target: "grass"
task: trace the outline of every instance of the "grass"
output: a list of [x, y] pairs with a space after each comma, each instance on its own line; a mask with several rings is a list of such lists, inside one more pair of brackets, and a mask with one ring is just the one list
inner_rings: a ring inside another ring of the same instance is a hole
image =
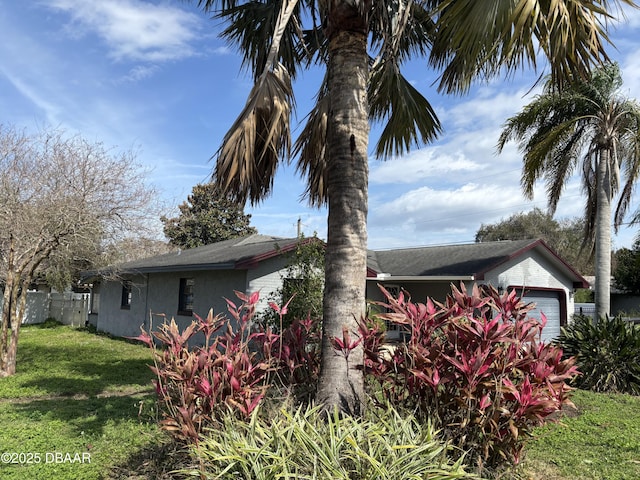
[[[91, 480], [95, 479], [160, 478], [157, 472], [163, 469], [162, 458], [178, 454], [163, 446], [164, 436], [158, 431], [153, 414], [155, 394], [151, 389], [151, 352], [146, 347], [64, 326], [49, 328], [29, 326], [22, 328], [18, 351], [17, 374], [8, 378], [0, 378], [0, 451], [28, 454], [35, 463], [39, 454], [40, 462], [26, 465], [0, 463], [0, 479], [5, 480], [32, 479]], [[578, 415], [561, 418], [561, 422], [537, 429], [536, 437], [528, 446], [525, 460], [518, 470], [519, 478], [530, 480], [635, 480], [640, 478], [640, 398], [627, 395], [609, 395], [577, 391], [573, 399], [578, 408]], [[70, 454], [60, 463], [56, 463], [56, 454]], [[69, 463], [77, 458], [85, 463]], [[154, 466], [151, 458], [158, 457]]]
[[147, 366], [151, 363], [151, 352], [145, 347], [63, 326], [48, 328], [27, 326], [22, 328], [18, 348], [17, 373], [12, 377], [0, 379], [0, 453], [9, 452], [22, 453], [22, 457], [12, 457], [18, 464], [6, 463], [6, 455], [0, 465], [0, 476], [3, 480], [24, 479], [89, 479], [110, 478], [115, 467], [128, 464], [131, 456], [150, 445], [157, 445], [161, 436], [150, 413], [156, 395], [151, 388], [152, 373]]
[[576, 390], [573, 400], [578, 408], [578, 414], [563, 418], [560, 423], [547, 425], [537, 430], [535, 440], [527, 447], [527, 457], [522, 467], [523, 478], [553, 480], [640, 480], [640, 397], [620, 394], [610, 395]]

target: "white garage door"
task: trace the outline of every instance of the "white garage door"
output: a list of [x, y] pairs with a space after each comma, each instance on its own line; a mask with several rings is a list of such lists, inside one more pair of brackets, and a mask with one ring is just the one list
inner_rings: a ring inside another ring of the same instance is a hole
[[533, 291], [529, 290], [522, 299], [526, 302], [532, 302], [536, 304], [535, 309], [531, 311], [529, 315], [540, 320], [540, 313], [543, 312], [547, 319], [547, 323], [542, 332], [542, 340], [547, 342], [555, 338], [560, 335], [561, 315], [561, 309], [560, 298], [561, 292], [555, 291]]

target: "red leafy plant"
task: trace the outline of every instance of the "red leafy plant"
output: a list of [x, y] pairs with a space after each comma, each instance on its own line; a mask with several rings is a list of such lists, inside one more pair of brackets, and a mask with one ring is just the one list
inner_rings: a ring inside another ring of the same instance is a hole
[[150, 367], [156, 375], [155, 384], [162, 419], [159, 424], [178, 441], [186, 443], [197, 443], [204, 429], [220, 426], [223, 416], [230, 410], [241, 420], [247, 420], [266, 395], [267, 389], [272, 386], [285, 384], [292, 387], [301, 384], [307, 386], [316, 382], [318, 366], [314, 326], [311, 321], [296, 321], [279, 335], [253, 322], [260, 294], [246, 295], [240, 292], [235, 292], [240, 301], [239, 305], [227, 299], [228, 311], [231, 318], [221, 314], [215, 315], [211, 309], [205, 319], [195, 314], [191, 324], [181, 331], [173, 319], [160, 325], [157, 330], [150, 332], [143, 330], [135, 339], [143, 342], [152, 349], [154, 365]]
[[452, 285], [452, 292], [442, 304], [428, 299], [425, 304], [414, 303], [401, 292], [396, 299], [380, 286], [387, 300], [377, 304], [390, 312], [376, 316], [399, 325], [408, 333], [408, 341], [391, 347], [385, 343], [384, 332], [373, 314], [360, 323], [360, 336], [364, 342], [366, 371], [379, 385], [376, 401], [380, 404], [387, 402], [405, 407], [425, 419], [435, 420], [445, 437], [466, 452], [481, 470], [519, 462], [524, 444], [533, 427], [542, 423], [565, 405], [570, 405], [568, 381], [578, 373], [573, 359], [562, 359], [562, 349], [540, 341], [540, 335], [546, 319], [541, 322], [527, 316], [533, 306], [525, 303], [512, 291], [501, 294], [491, 286], [473, 287], [470, 294], [462, 283], [459, 289]]

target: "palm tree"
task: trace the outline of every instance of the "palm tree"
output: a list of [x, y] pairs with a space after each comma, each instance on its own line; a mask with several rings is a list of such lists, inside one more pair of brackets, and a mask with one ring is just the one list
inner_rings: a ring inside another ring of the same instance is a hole
[[[198, 5], [228, 26], [221, 34], [242, 52], [245, 67], [253, 73], [255, 83], [244, 108], [224, 138], [217, 156], [214, 178], [241, 201], [259, 202], [270, 193], [277, 165], [296, 157], [298, 171], [307, 178], [307, 194], [311, 205], [328, 205], [328, 235], [326, 253], [322, 367], [316, 400], [328, 407], [338, 406], [345, 412], [360, 412], [364, 386], [362, 371], [363, 351], [357, 346], [346, 359], [335, 355], [329, 341], [342, 335], [343, 327], [352, 332], [365, 311], [365, 288], [367, 233], [369, 121], [380, 122], [385, 126], [375, 149], [375, 156], [385, 159], [405, 153], [413, 146], [430, 143], [442, 130], [431, 104], [401, 75], [401, 64], [412, 57], [423, 57], [442, 73], [440, 89], [445, 92], [464, 92], [476, 78], [487, 78], [535, 63], [540, 51], [548, 58], [552, 77], [560, 84], [569, 74], [585, 75], [593, 65], [607, 58], [604, 48], [609, 5], [633, 4], [632, 0], [566, 0], [560, 1], [458, 0], [197, 0]], [[295, 143], [291, 139], [290, 117], [294, 102], [291, 80], [312, 64], [326, 66], [325, 76], [305, 126]]]
[[[615, 196], [619, 193], [613, 224], [616, 229], [621, 225], [630, 203], [632, 191], [640, 173], [640, 104], [620, 95], [621, 79], [618, 64], [606, 64], [593, 71], [590, 79], [576, 78], [574, 82], [561, 89], [556, 88], [551, 81], [547, 82], [544, 91], [518, 114], [507, 121], [498, 144], [499, 152], [509, 140], [516, 140], [524, 156], [522, 183], [525, 195], [532, 199], [534, 184], [541, 178], [545, 179], [551, 214], [555, 211], [564, 186], [579, 166], [586, 198], [584, 244], [595, 248], [595, 265], [596, 273], [595, 296], [597, 318], [610, 314], [611, 241], [612, 205]], [[620, 191], [622, 175], [627, 180]]]

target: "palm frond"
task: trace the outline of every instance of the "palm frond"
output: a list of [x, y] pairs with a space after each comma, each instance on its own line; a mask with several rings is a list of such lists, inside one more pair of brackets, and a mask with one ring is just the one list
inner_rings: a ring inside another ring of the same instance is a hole
[[551, 134], [546, 137], [547, 144], [541, 143], [539, 154], [543, 154], [544, 151], [551, 152], [547, 162], [545, 175], [546, 181], [546, 188], [550, 213], [554, 214], [556, 210], [565, 186], [571, 177], [574, 171], [584, 144], [583, 129], [572, 122], [566, 122], [557, 128], [557, 137]]
[[[619, 143], [618, 156], [627, 160], [624, 164], [624, 177], [626, 180], [625, 184], [621, 191], [617, 207], [614, 216], [614, 227], [616, 231], [623, 222], [631, 202], [635, 186], [640, 178], [640, 105], [634, 101], [626, 101], [624, 105], [627, 112], [623, 133], [623, 139]], [[640, 210], [635, 215], [630, 223], [637, 223]]]
[[414, 145], [425, 144], [435, 139], [442, 130], [441, 125], [434, 110], [430, 104], [422, 95], [400, 72], [396, 64], [383, 61], [374, 67], [370, 75], [369, 92], [370, 118], [375, 121], [383, 121], [386, 117], [386, 123], [376, 146], [376, 156], [380, 158], [387, 158], [405, 153]]
[[580, 0], [566, 1], [552, 0], [547, 2], [502, 0], [487, 1], [465, 0], [445, 0], [437, 3], [436, 11], [438, 31], [430, 56], [430, 64], [438, 69], [444, 69], [438, 90], [448, 92], [465, 92], [475, 78], [489, 78], [504, 70], [511, 72], [524, 65], [535, 68], [539, 51], [543, 52], [548, 61], [554, 85], [562, 85], [572, 78], [587, 78], [593, 67], [609, 59], [604, 48], [610, 41], [604, 27], [612, 18], [609, 12], [623, 4], [633, 5], [633, 0]]
[[328, 121], [330, 109], [330, 100], [326, 87], [326, 76], [317, 96], [316, 104], [307, 116], [306, 124], [295, 143], [293, 150], [293, 157], [298, 156], [297, 171], [307, 179], [307, 188], [304, 195], [312, 206], [320, 207], [328, 201], [327, 190], [327, 165], [326, 152]]
[[293, 16], [299, 4], [297, 0], [284, 0], [279, 6], [276, 19], [271, 32], [271, 40], [261, 72], [249, 96], [247, 104], [226, 135], [218, 152], [214, 179], [230, 197], [243, 204], [248, 198], [253, 205], [266, 197], [271, 191], [278, 163], [282, 159], [288, 159], [290, 155], [291, 143], [290, 118], [294, 103], [290, 74], [285, 65], [276, 61], [281, 54], [281, 43], [286, 40]]
[[586, 156], [583, 160], [583, 165], [582, 180], [583, 190], [587, 198], [585, 205], [584, 226], [582, 249], [587, 249], [593, 255], [595, 246], [596, 222], [597, 202], [597, 195], [596, 168], [595, 161], [597, 160], [590, 156]]
[[550, 210], [554, 211], [565, 183], [573, 169], [582, 144], [579, 135], [579, 123], [568, 106], [575, 104], [567, 96], [551, 92], [538, 96], [518, 114], [508, 119], [503, 128], [497, 147], [498, 152], [502, 151], [507, 142], [513, 140], [517, 141], [520, 151], [524, 154], [523, 171], [521, 179], [524, 194], [528, 198], [532, 198], [535, 184], [542, 177], [546, 177]]
[[[229, 25], [220, 35], [230, 43], [236, 45], [243, 56], [243, 66], [253, 73], [255, 80], [270, 65], [278, 62], [285, 66], [291, 78], [295, 78], [303, 59], [304, 49], [300, 44], [304, 42], [300, 19], [301, 9], [298, 0], [284, 0], [273, 2], [244, 2], [222, 9], [215, 16]], [[274, 50], [277, 56], [273, 56]]]
[[428, 54], [435, 31], [435, 24], [430, 13], [420, 1], [408, 0], [397, 0], [392, 2], [373, 2], [372, 10], [370, 14], [370, 28], [372, 48], [388, 58], [393, 58], [395, 63], [399, 64], [415, 54], [416, 56], [423, 57]]
[[294, 102], [291, 82], [286, 70], [282, 65], [278, 65], [271, 71], [265, 72], [250, 93], [248, 102], [224, 138], [221, 146], [217, 153], [217, 160], [214, 176], [216, 182], [238, 202], [243, 203], [248, 199], [254, 204], [266, 197], [271, 191], [277, 165], [280, 160], [289, 158], [291, 145], [290, 116]]

